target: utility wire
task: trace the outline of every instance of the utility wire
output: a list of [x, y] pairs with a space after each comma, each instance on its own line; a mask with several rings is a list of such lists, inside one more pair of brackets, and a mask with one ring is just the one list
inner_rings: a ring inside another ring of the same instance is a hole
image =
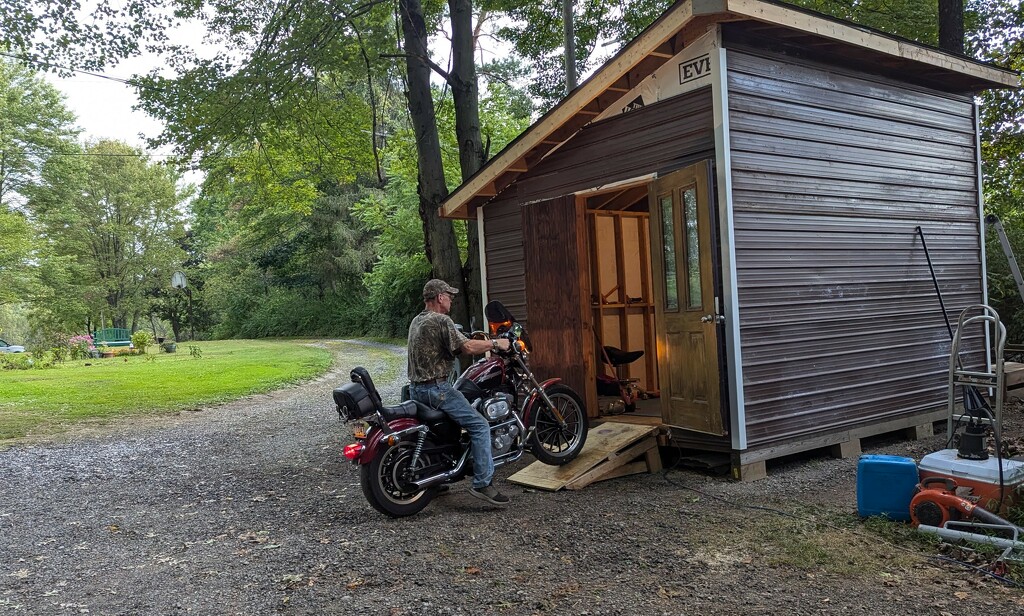
[[54, 68], [107, 80], [138, 88], [162, 91], [165, 89], [147, 85], [131, 79], [125, 79], [106, 75], [89, 71], [68, 67], [44, 60], [37, 57], [26, 54], [14, 54], [6, 52], [0, 52], [0, 56], [8, 57], [16, 60], [50, 68]]

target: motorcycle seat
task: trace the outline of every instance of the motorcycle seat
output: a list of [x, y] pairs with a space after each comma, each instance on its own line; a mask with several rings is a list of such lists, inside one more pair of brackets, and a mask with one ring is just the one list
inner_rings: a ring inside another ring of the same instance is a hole
[[612, 346], [604, 346], [605, 357], [603, 358], [605, 363], [610, 363], [612, 366], [617, 367], [631, 363], [635, 361], [644, 355], [644, 350], [632, 351], [625, 351]]
[[408, 400], [399, 404], [382, 408], [381, 413], [387, 421], [402, 418], [417, 418], [425, 423], [430, 423], [438, 421], [446, 417], [442, 411], [434, 409], [424, 404], [412, 400]]

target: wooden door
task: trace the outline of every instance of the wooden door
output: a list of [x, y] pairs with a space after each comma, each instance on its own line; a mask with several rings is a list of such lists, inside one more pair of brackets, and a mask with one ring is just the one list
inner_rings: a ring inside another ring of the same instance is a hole
[[654, 271], [655, 307], [659, 374], [663, 419], [667, 424], [699, 432], [720, 435], [724, 434], [721, 405], [718, 333], [722, 319], [718, 313], [713, 254], [715, 247], [713, 208], [709, 187], [709, 164], [705, 161], [654, 180], [650, 196], [652, 263]]

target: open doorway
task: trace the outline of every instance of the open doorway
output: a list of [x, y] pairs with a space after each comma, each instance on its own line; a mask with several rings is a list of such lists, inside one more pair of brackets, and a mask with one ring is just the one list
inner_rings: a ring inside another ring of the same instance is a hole
[[[654, 295], [650, 255], [648, 179], [638, 184], [586, 195], [586, 211], [591, 315], [595, 337], [593, 365], [596, 371], [591, 382], [596, 389], [600, 415], [617, 415], [628, 411], [630, 415], [661, 418], [661, 408], [657, 398], [659, 387]], [[620, 395], [622, 381], [627, 381], [634, 400], [628, 404]], [[641, 356], [629, 360], [640, 351]]]

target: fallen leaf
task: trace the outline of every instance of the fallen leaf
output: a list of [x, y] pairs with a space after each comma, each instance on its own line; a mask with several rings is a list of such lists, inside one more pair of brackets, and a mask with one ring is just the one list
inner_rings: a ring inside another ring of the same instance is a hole
[[350, 581], [346, 585], [346, 589], [352, 590], [360, 587], [365, 584], [365, 580], [361, 578]]
[[966, 599], [971, 595], [967, 592], [959, 591], [961, 592], [955, 592], [953, 595], [959, 599]]
[[464, 568], [464, 572], [469, 575], [478, 575], [482, 572], [480, 571], [482, 570], [477, 567], [472, 566]]

